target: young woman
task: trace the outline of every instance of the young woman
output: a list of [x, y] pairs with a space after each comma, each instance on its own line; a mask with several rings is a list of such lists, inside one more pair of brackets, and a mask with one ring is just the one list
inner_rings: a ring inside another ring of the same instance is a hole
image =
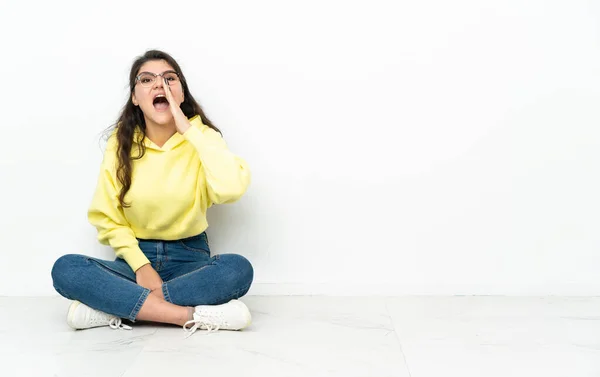
[[68, 311], [67, 322], [74, 330], [102, 326], [131, 329], [120, 320], [161, 322], [180, 325], [191, 334], [198, 329], [211, 330], [219, 329], [238, 330], [250, 325], [251, 317], [248, 309], [238, 298], [246, 294], [253, 280], [253, 269], [247, 258], [234, 254], [211, 255], [205, 230], [208, 226], [206, 216], [207, 209], [214, 204], [233, 203], [244, 194], [250, 182], [250, 174], [246, 161], [229, 151], [219, 131], [210, 121], [192, 95], [180, 67], [171, 55], [152, 49], [134, 61], [129, 78], [131, 94], [108, 141], [95, 192], [88, 213], [88, 220], [97, 228], [99, 242], [113, 247], [117, 259], [110, 261], [74, 254], [62, 256], [55, 263], [52, 270], [53, 284], [58, 293], [73, 301]]

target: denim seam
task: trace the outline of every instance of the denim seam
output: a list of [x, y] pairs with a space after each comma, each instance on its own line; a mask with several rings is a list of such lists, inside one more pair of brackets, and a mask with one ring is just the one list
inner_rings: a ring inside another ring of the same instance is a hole
[[181, 278], [197, 272], [202, 270], [210, 266], [219, 259], [219, 255], [215, 255], [213, 261], [205, 265], [200, 268], [182, 275], [168, 281], [171, 282], [176, 281], [176, 280]]
[[194, 248], [187, 245], [182, 241], [179, 241], [180, 246], [189, 251], [196, 252], [204, 252], [209, 254], [210, 256], [210, 250], [208, 250], [200, 248]]
[[212, 265], [212, 263], [205, 265], [200, 268], [177, 277], [173, 279], [168, 281], [170, 283], [175, 281], [179, 279], [202, 270]]
[[156, 243], [156, 271], [160, 270], [161, 265], [160, 267], [161, 262], [159, 258], [160, 258], [159, 244], [161, 243], [157, 242]]
[[102, 270], [118, 277], [126, 279], [128, 281], [132, 282], [130, 278], [127, 276], [123, 275], [117, 271], [114, 270], [109, 267], [106, 266], [93, 258], [87, 258], [87, 260], [92, 262], [96, 265], [101, 267]]
[[135, 319], [144, 303], [150, 293], [149, 289], [144, 288], [144, 290], [141, 295], [136, 305], [130, 314], [128, 318], [130, 321], [135, 322]]
[[170, 294], [168, 290], [167, 284], [168, 283], [164, 282], [162, 288], [164, 299], [168, 302], [172, 303], [172, 298], [171, 300]]

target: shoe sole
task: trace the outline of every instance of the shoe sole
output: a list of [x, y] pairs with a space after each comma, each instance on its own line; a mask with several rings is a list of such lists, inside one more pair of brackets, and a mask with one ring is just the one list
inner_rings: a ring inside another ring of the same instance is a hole
[[78, 330], [78, 328], [73, 325], [73, 321], [74, 313], [76, 309], [81, 303], [78, 301], [73, 301], [70, 306], [67, 315], [67, 323], [69, 326], [70, 327], [75, 330]]

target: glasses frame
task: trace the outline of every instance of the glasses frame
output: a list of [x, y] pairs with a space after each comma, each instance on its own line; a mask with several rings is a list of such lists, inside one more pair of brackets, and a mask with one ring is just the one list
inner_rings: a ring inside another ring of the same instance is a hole
[[[158, 74], [156, 74], [151, 72], [143, 71], [145, 72], [140, 72], [135, 78], [136, 83], [138, 83], [143, 87], [150, 87], [156, 83], [156, 80], [158, 76], [162, 77], [164, 82], [166, 82], [168, 86], [171, 86], [171, 84], [165, 81], [165, 79], [164, 75], [167, 74], [175, 74], [180, 82], [181, 82], [181, 78], [178, 72], [177, 72], [173, 70], [168, 70]], [[140, 81], [141, 76], [145, 74], [153, 75], [154, 79], [154, 80], [146, 86]]]

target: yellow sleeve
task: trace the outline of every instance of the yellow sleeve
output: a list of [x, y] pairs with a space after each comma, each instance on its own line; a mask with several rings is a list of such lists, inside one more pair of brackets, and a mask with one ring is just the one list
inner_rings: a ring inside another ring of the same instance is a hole
[[126, 219], [118, 199], [119, 192], [116, 183], [115, 164], [116, 160], [115, 149], [110, 144], [114, 144], [114, 140], [110, 140], [105, 153], [95, 192], [90, 206], [88, 210], [88, 220], [98, 230], [98, 240], [103, 244], [111, 246], [115, 251], [117, 256], [126, 261], [133, 271], [150, 262], [141, 250], [137, 239]]
[[246, 191], [250, 183], [251, 177], [248, 165], [245, 160], [230, 152], [225, 142], [219, 133], [206, 125], [202, 124], [199, 117], [195, 117], [190, 121], [191, 125], [183, 134], [184, 138], [190, 142], [195, 148], [199, 156], [207, 184], [207, 191], [208, 197], [212, 203], [217, 204], [233, 203], [242, 197]]

